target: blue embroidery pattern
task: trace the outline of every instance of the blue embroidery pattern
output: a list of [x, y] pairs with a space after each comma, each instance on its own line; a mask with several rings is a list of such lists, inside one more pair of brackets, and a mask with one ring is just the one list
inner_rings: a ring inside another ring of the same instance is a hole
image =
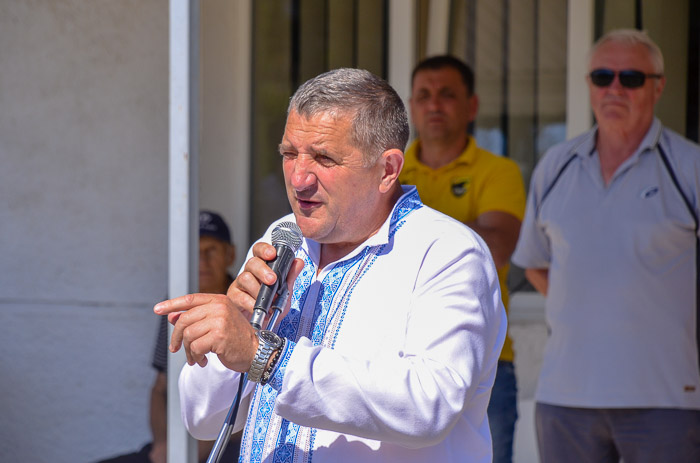
[[[354, 289], [371, 268], [378, 257], [384, 254], [388, 247], [384, 245], [366, 247], [347, 260], [338, 262], [329, 270], [321, 282], [316, 281], [317, 266], [303, 248], [296, 254], [304, 260], [305, 265], [293, 288], [290, 313], [282, 320], [278, 332], [288, 340], [277, 370], [267, 385], [257, 387], [253, 393], [244, 439], [244, 444], [239, 461], [285, 463], [311, 462], [317, 430], [300, 426], [280, 417], [273, 412], [276, 397], [281, 388], [288, 363], [297, 341], [302, 337], [308, 337], [315, 346], [334, 347], [342, 326]], [[403, 224], [407, 215], [423, 206], [415, 189], [405, 196], [395, 207], [390, 220], [389, 237], [390, 241]], [[315, 301], [308, 300], [316, 289]]]
[[268, 385], [274, 389], [279, 392], [281, 390], [285, 371], [292, 353], [296, 344], [295, 342], [290, 339], [287, 339], [286, 344], [278, 362], [278, 365], [274, 373], [271, 377]]
[[409, 214], [409, 213], [422, 207], [423, 205], [416, 189], [414, 189], [411, 193], [402, 198], [401, 202], [397, 204], [393, 211], [390, 226], [393, 229], [397, 223]]
[[311, 286], [311, 283], [316, 273], [316, 267], [308, 254], [305, 253], [300, 256], [304, 261], [305, 265], [301, 273], [295, 282], [292, 292], [292, 299], [290, 311], [280, 324], [279, 331], [280, 335], [288, 339], [297, 341], [303, 333], [299, 332], [301, 317], [301, 308], [303, 308]]
[[367, 253], [367, 249], [349, 260], [338, 263], [326, 276], [323, 280], [319, 293], [322, 295], [317, 302], [314, 312], [314, 316], [312, 320], [313, 331], [311, 339], [314, 345], [322, 345], [324, 337], [326, 333], [329, 320], [336, 313], [331, 311], [335, 305], [337, 311], [338, 305], [333, 303], [336, 298], [339, 289], [350, 271], [363, 261]]

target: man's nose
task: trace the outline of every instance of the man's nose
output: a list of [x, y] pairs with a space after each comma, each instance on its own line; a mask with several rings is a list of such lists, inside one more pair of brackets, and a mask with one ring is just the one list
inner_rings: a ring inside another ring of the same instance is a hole
[[294, 189], [301, 191], [308, 189], [316, 183], [316, 178], [313, 167], [313, 162], [308, 155], [298, 155], [296, 159], [292, 162], [294, 163], [291, 178], [291, 184]]
[[608, 87], [611, 90], [617, 91], [618, 92], [624, 90], [625, 87], [621, 85], [619, 73], [615, 73], [613, 80]]
[[440, 108], [440, 99], [438, 95], [432, 95], [427, 98], [427, 108], [432, 111], [436, 110]]

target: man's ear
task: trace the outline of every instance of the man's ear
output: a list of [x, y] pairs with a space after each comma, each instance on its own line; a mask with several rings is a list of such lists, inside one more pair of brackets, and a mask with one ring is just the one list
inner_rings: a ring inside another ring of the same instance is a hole
[[667, 77], [663, 76], [659, 78], [658, 78], [656, 83], [654, 89], [654, 103], [658, 102], [660, 98], [664, 88], [665, 88], [666, 78]]
[[380, 186], [380, 193], [388, 193], [398, 181], [398, 178], [404, 163], [404, 156], [402, 151], [397, 149], [391, 149], [382, 153], [380, 162], [382, 163], [383, 168]]

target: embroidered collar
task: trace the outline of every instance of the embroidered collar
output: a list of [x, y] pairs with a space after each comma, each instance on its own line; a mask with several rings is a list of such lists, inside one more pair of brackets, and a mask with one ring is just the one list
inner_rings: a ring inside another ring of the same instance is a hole
[[[380, 246], [388, 243], [395, 232], [401, 225], [404, 218], [413, 211], [422, 207], [423, 205], [419, 197], [416, 187], [411, 185], [407, 186], [402, 186], [403, 194], [398, 200], [394, 206], [391, 212], [382, 225], [379, 230], [342, 259], [344, 261], [352, 258], [367, 247], [376, 246]], [[318, 263], [320, 259], [320, 243], [310, 239], [304, 238], [301, 248], [309, 257], [314, 263]]]

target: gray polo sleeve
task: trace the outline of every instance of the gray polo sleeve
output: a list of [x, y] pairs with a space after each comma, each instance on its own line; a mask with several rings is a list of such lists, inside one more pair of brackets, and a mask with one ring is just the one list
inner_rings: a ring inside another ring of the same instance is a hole
[[543, 169], [539, 165], [533, 173], [527, 203], [525, 217], [520, 230], [520, 234], [516, 249], [512, 257], [512, 261], [517, 265], [524, 268], [548, 268], [551, 260], [551, 250], [549, 238], [544, 227], [540, 222], [537, 216], [539, 200], [542, 193], [544, 181]]

